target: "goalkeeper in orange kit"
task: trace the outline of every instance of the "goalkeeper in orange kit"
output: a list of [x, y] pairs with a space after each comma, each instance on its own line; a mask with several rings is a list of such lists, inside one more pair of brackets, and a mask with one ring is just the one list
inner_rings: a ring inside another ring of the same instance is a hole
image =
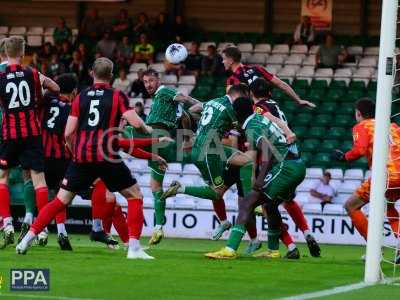
[[[370, 169], [372, 164], [373, 142], [375, 121], [374, 117], [375, 113], [375, 103], [368, 99], [361, 99], [356, 103], [355, 114], [357, 123], [353, 128], [353, 148], [349, 151], [345, 153], [340, 150], [335, 150], [333, 154], [334, 158], [341, 161], [353, 161], [363, 156], [367, 158]], [[387, 217], [394, 234], [398, 240], [400, 236], [399, 214], [394, 205], [395, 201], [400, 198], [400, 127], [393, 122], [390, 127], [390, 141], [389, 156], [387, 164], [387, 190], [384, 196], [389, 200], [387, 207]], [[365, 215], [360, 209], [369, 202], [370, 192], [371, 178], [367, 178], [347, 201], [344, 206], [354, 225], [360, 234], [367, 240], [368, 221]], [[398, 251], [395, 263], [400, 264], [400, 252]]]

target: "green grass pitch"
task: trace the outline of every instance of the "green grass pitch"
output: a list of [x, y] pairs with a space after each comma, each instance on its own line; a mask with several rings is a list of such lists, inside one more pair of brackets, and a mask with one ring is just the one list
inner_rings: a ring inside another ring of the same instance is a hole
[[[186, 299], [275, 299], [332, 288], [338, 286], [360, 282], [363, 277], [364, 265], [360, 258], [364, 251], [364, 247], [346, 246], [322, 245], [322, 258], [311, 258], [305, 245], [299, 245], [302, 257], [299, 261], [275, 260], [271, 261], [255, 259], [243, 256], [236, 260], [226, 261], [207, 260], [202, 254], [211, 250], [217, 250], [226, 243], [203, 240], [166, 239], [159, 245], [147, 251], [157, 259], [153, 261], [134, 261], [125, 259], [126, 252], [121, 249], [113, 251], [105, 248], [100, 244], [90, 242], [87, 236], [72, 235], [73, 252], [61, 252], [56, 244], [55, 236], [51, 235], [49, 245], [45, 247], [33, 246], [26, 256], [17, 256], [13, 246], [0, 251], [0, 274], [3, 278], [0, 294], [0, 299], [58, 299], [93, 299]], [[10, 268], [50, 268], [50, 292], [10, 292], [9, 287], [9, 276]], [[380, 285], [352, 292], [324, 298], [325, 299], [400, 299], [400, 285]], [[392, 267], [388, 266], [386, 272], [391, 273]], [[242, 243], [241, 253], [246, 243]], [[282, 255], [286, 251], [281, 249]]]

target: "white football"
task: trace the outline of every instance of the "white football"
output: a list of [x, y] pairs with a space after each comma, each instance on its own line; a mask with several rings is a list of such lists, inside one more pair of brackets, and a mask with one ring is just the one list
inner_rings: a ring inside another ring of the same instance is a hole
[[165, 57], [170, 63], [174, 64], [178, 64], [185, 60], [187, 58], [188, 54], [186, 47], [184, 45], [177, 43], [175, 43], [168, 46], [165, 53]]

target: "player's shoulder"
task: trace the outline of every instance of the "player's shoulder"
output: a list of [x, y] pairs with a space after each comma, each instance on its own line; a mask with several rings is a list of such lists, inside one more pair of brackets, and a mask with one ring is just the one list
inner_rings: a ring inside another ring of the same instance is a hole
[[35, 74], [39, 75], [41, 73], [38, 71], [39, 70], [31, 66], [27, 65], [21, 65], [21, 70], [24, 72]]
[[116, 94], [121, 97], [126, 97], [125, 93], [123, 92], [119, 89], [110, 87], [111, 88], [109, 88], [112, 93], [112, 94]]
[[360, 122], [359, 122], [353, 126], [353, 132], [359, 132], [363, 131], [372, 130], [373, 129], [375, 124], [375, 120], [373, 119], [367, 119]]
[[162, 85], [157, 89], [156, 94], [156, 96], [174, 96], [176, 93], [176, 89], [172, 88], [173, 87], [168, 87], [164, 85]]
[[48, 91], [43, 95], [44, 101], [45, 99], [44, 103], [46, 104], [50, 103], [54, 101], [59, 101], [58, 96]]
[[392, 128], [397, 131], [400, 130], [400, 126], [396, 123], [392, 122], [391, 124], [391, 128]]
[[260, 124], [263, 117], [260, 115], [255, 113], [251, 115], [250, 115], [244, 122], [242, 126], [243, 129], [248, 130], [260, 129]]

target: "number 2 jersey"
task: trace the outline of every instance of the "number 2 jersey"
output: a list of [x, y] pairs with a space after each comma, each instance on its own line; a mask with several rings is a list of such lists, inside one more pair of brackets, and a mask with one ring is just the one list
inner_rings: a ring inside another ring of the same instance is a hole
[[78, 126], [73, 147], [73, 161], [80, 163], [86, 163], [110, 161], [114, 159], [119, 159], [117, 135], [119, 132], [119, 125], [123, 114], [129, 110], [129, 101], [126, 95], [118, 90], [111, 88], [109, 84], [96, 84], [91, 87], [84, 90], [74, 99], [72, 106], [72, 110], [70, 115], [78, 118]]
[[3, 140], [13, 140], [39, 136], [41, 132], [38, 111], [38, 104], [42, 99], [41, 86], [39, 77], [39, 73], [36, 69], [16, 64], [11, 65], [7, 65], [4, 72], [0, 72], [0, 99], [2, 107], [2, 136]]
[[71, 105], [68, 99], [62, 96], [46, 95], [45, 98], [44, 104], [41, 111], [42, 138], [44, 153], [46, 159], [59, 159], [68, 160], [71, 158], [71, 154], [66, 145], [64, 133], [66, 124], [71, 110]]

